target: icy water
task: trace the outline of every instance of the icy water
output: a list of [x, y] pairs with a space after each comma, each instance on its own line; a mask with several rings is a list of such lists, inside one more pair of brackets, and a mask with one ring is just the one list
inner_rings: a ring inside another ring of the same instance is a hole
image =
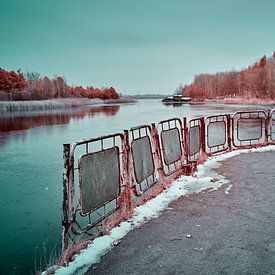
[[50, 258], [54, 259], [60, 250], [61, 240], [61, 220], [63, 153], [62, 143], [71, 143], [76, 140], [98, 136], [121, 131], [130, 127], [155, 122], [174, 117], [185, 117], [189, 119], [194, 117], [226, 113], [232, 113], [239, 110], [263, 109], [272, 108], [272, 106], [257, 106], [225, 105], [216, 103], [200, 104], [187, 104], [178, 106], [164, 105], [158, 100], [141, 100], [134, 104], [128, 104], [113, 106], [102, 106], [83, 108], [57, 112], [0, 114], [0, 183], [1, 189], [0, 204], [1, 208], [0, 217], [0, 274], [31, 274], [42, 269]]

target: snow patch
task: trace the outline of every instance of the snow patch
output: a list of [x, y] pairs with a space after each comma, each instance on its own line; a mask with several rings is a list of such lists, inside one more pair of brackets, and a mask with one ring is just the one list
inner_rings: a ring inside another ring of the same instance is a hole
[[[80, 274], [84, 274], [92, 264], [99, 262], [101, 257], [113, 248], [118, 241], [124, 237], [127, 233], [135, 228], [139, 228], [143, 224], [153, 218], [157, 218], [165, 208], [166, 210], [169, 204], [169, 203], [180, 197], [204, 191], [211, 191], [216, 190], [225, 184], [230, 182], [223, 176], [215, 172], [214, 169], [221, 167], [221, 162], [243, 153], [266, 152], [275, 151], [275, 145], [269, 145], [269, 146], [253, 149], [248, 149], [232, 151], [227, 153], [220, 154], [209, 158], [202, 165], [198, 165], [198, 170], [191, 176], [183, 176], [173, 182], [172, 185], [156, 197], [148, 201], [143, 205], [135, 208], [133, 217], [128, 220], [123, 222], [118, 226], [112, 229], [109, 234], [95, 239], [87, 248], [81, 251], [67, 267], [61, 267], [56, 270], [56, 275]], [[229, 192], [232, 185], [229, 185], [225, 192]]]
[[228, 196], [229, 192], [233, 186], [231, 183], [225, 190], [225, 194], [227, 194]]

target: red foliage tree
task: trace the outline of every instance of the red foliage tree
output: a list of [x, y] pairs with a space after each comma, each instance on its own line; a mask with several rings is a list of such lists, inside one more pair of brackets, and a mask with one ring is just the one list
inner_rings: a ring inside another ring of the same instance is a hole
[[23, 74], [19, 73], [17, 73], [14, 71], [10, 71], [10, 72], [3, 69], [0, 69], [0, 91], [9, 92], [15, 91], [19, 91], [24, 90], [27, 86], [28, 85], [27, 82], [24, 77]]
[[68, 85], [63, 77], [58, 76], [53, 79], [46, 77], [41, 78], [39, 74], [34, 72], [26, 74], [28, 81], [27, 81], [22, 73], [13, 71], [9, 72], [5, 70], [0, 68], [0, 99], [15, 100], [45, 99], [51, 98], [70, 97], [98, 98], [105, 99], [116, 99], [120, 97], [113, 87], [104, 89], [102, 90], [97, 88], [89, 87], [85, 88], [81, 86], [72, 87]]
[[275, 62], [273, 57], [268, 58], [264, 55], [258, 62], [241, 71], [234, 71], [218, 73], [211, 75], [201, 74], [203, 75], [196, 76], [193, 83], [183, 88], [182, 94], [199, 99], [221, 97], [236, 97], [234, 96], [250, 98], [264, 98], [268, 97], [275, 98]]
[[266, 66], [267, 62], [266, 56], [265, 55], [260, 59], [259, 66], [259, 67], [263, 67]]

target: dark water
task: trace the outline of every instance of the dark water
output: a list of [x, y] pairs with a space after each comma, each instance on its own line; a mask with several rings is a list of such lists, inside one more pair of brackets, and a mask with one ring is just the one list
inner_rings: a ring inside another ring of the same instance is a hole
[[30, 274], [41, 269], [51, 258], [55, 258], [60, 249], [61, 241], [61, 220], [63, 152], [62, 143], [70, 143], [76, 140], [98, 136], [121, 131], [128, 128], [142, 124], [150, 123], [173, 117], [192, 117], [234, 112], [243, 109], [270, 108], [270, 106], [263, 107], [214, 104], [189, 104], [177, 106], [170, 105], [166, 106], [156, 100], [142, 100], [135, 104], [75, 109], [61, 112], [0, 114], [0, 183], [1, 189], [0, 204], [1, 208], [0, 217], [0, 274]]

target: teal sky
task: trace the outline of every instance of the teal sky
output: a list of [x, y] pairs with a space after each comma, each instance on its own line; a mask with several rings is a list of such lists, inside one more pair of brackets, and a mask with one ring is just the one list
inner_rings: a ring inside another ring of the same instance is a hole
[[172, 93], [178, 85], [190, 83], [196, 74], [244, 68], [265, 54], [269, 57], [275, 49], [275, 0], [194, 0], [190, 1], [180, 0], [82, 0], [78, 1], [64, 0], [1, 0], [0, 7], [0, 67], [10, 70], [36, 71], [43, 75], [53, 76], [58, 75], [64, 76], [69, 84], [78, 85], [91, 85], [95, 87], [114, 86], [121, 93]]

